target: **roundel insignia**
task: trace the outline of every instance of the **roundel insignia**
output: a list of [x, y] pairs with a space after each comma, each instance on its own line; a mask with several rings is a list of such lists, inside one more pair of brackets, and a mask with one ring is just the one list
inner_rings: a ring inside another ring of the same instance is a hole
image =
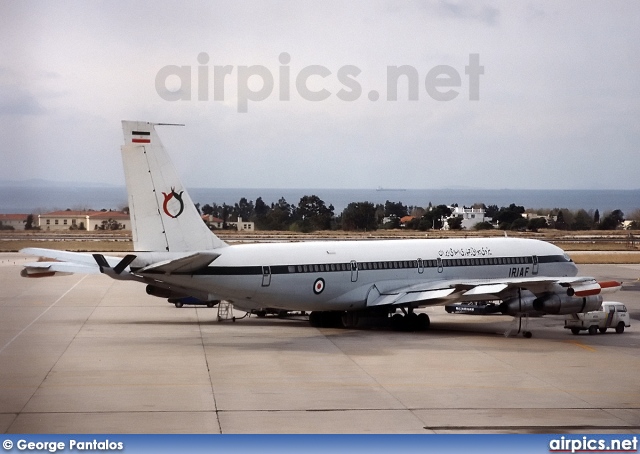
[[320, 278], [318, 278], [315, 282], [313, 288], [314, 293], [318, 295], [318, 294], [322, 293], [325, 287], [325, 283], [324, 279]]

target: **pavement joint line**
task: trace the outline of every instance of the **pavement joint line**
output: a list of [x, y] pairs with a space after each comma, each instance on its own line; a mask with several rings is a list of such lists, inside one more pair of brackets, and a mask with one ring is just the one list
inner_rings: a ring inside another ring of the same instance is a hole
[[64, 293], [57, 299], [39, 315], [10, 340], [0, 349], [0, 354], [13, 342], [28, 329], [54, 306], [84, 280], [89, 275], [84, 275], [83, 277]]
[[196, 307], [196, 316], [198, 321], [198, 325], [203, 353], [205, 362], [207, 369], [207, 373], [212, 393], [212, 396], [216, 418], [216, 420], [220, 434], [223, 433], [219, 415], [213, 382], [211, 375], [211, 371], [209, 365], [208, 356], [206, 350], [203, 332], [202, 331], [202, 325], [200, 322], [200, 317], [199, 312]]
[[350, 355], [344, 351], [337, 345], [332, 336], [328, 336], [321, 332], [322, 335], [339, 351], [360, 370], [368, 377], [388, 395], [394, 399], [403, 409], [411, 411], [399, 398], [392, 393], [382, 384], [375, 378], [362, 366]]
[[[38, 391], [49, 376], [51, 372], [56, 366], [60, 360], [64, 355], [78, 335], [82, 330], [84, 326], [96, 310], [100, 303], [99, 301], [93, 308], [91, 312], [82, 323], [78, 330], [74, 335], [58, 358], [55, 361], [33, 393], [32, 393], [18, 413], [17, 419], [21, 414], [25, 413], [24, 410], [29, 404]], [[85, 275], [62, 295], [46, 310], [32, 322], [29, 326], [32, 324], [45, 313], [56, 304], [90, 275]], [[104, 299], [104, 295], [101, 300]]]

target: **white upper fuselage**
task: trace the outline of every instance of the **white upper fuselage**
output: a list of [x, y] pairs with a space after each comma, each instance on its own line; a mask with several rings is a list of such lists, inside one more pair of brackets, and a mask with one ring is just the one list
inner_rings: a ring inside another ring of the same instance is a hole
[[378, 292], [430, 281], [463, 279], [468, 280], [519, 278], [542, 276], [564, 277], [577, 275], [577, 269], [560, 248], [542, 241], [507, 238], [466, 239], [378, 240], [245, 244], [229, 246], [215, 250], [221, 255], [205, 269], [192, 274], [176, 274], [157, 276], [166, 283], [207, 292], [219, 298], [231, 300], [241, 307], [266, 307], [296, 310], [350, 310], [366, 308], [368, 295], [374, 283]]

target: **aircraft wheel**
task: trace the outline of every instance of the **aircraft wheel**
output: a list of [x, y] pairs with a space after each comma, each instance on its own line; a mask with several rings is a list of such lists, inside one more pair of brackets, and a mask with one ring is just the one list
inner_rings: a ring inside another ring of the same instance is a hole
[[595, 335], [597, 333], [598, 329], [599, 328], [595, 325], [591, 325], [588, 330], [588, 333], [591, 335]]
[[532, 337], [532, 332], [530, 331], [524, 331], [523, 334], [524, 338], [528, 338], [527, 339]]
[[401, 330], [403, 325], [404, 320], [404, 316], [402, 314], [396, 313], [391, 318], [391, 325], [394, 330]]
[[601, 327], [603, 328], [599, 328], [599, 332], [602, 333], [606, 333], [607, 329], [606, 327]]
[[430, 320], [429, 316], [425, 313], [420, 313], [418, 316], [417, 320], [418, 324], [418, 329], [421, 330], [428, 330], [430, 327]]
[[623, 322], [621, 322], [616, 326], [615, 331], [616, 329], [616, 333], [621, 334], [624, 332], [625, 327]]
[[420, 330], [420, 321], [418, 316], [419, 315], [413, 312], [410, 312], [405, 318], [406, 325], [405, 329], [412, 332]]
[[312, 311], [309, 315], [309, 322], [312, 327], [322, 327], [323, 313], [318, 311]]
[[355, 313], [351, 311], [347, 311], [342, 314], [341, 319], [341, 323], [342, 327], [347, 328], [353, 328], [357, 327], [359, 320], [358, 314]]
[[206, 306], [209, 308], [210, 308], [214, 307], [214, 303], [212, 302], [207, 302]]
[[183, 307], [183, 303], [181, 302], [177, 302], [175, 303], [174, 303], [176, 308], [180, 308]]
[[571, 328], [571, 333], [575, 335], [578, 335], [580, 332], [581, 331], [577, 328]]
[[254, 313], [258, 316], [256, 317], [262, 318], [266, 317], [266, 311], [257, 311]]

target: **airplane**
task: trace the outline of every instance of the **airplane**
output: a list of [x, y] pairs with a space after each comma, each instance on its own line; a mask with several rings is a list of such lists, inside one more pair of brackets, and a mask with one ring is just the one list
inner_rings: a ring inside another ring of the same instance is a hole
[[[182, 183], [156, 131], [162, 123], [123, 121], [124, 145], [121, 149], [131, 218], [134, 251], [125, 258], [28, 247], [20, 252], [56, 260], [25, 264], [20, 275], [31, 278], [80, 273], [104, 274], [116, 280], [132, 280], [146, 284], [146, 293], [175, 302], [196, 300], [209, 305], [225, 300], [242, 310], [260, 314], [267, 310], [298, 311], [310, 312], [309, 321], [313, 327], [332, 326], [354, 327], [368, 317], [388, 319], [399, 329], [421, 330], [430, 328], [430, 320], [426, 312], [416, 313], [416, 308], [460, 302], [500, 301], [499, 312], [521, 319], [530, 315], [567, 314], [596, 310], [602, 302], [602, 293], [618, 290], [622, 284], [615, 281], [597, 282], [593, 277], [579, 277], [576, 265], [562, 249], [544, 241], [503, 237], [483, 238], [318, 241], [287, 243], [228, 244], [213, 233], [202, 220], [188, 192]], [[523, 335], [530, 338], [532, 332], [524, 330]]]

